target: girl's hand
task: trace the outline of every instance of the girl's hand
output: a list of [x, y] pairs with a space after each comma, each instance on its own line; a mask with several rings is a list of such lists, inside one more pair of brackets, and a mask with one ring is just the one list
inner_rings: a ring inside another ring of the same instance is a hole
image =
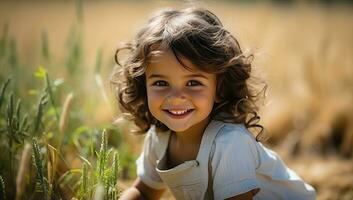
[[124, 191], [119, 199], [120, 200], [139, 200], [158, 199], [163, 195], [164, 189], [160, 190], [156, 190], [156, 189], [150, 187], [144, 183], [143, 183], [138, 177], [133, 184], [133, 186]]
[[228, 200], [252, 200], [254, 195], [260, 190], [258, 189], [254, 189], [250, 191], [236, 196], [226, 199]]

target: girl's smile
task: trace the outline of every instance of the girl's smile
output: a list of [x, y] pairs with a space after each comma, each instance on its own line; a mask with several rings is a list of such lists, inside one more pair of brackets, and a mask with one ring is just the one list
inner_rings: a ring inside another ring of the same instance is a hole
[[166, 113], [170, 115], [172, 118], [179, 119], [183, 118], [187, 116], [192, 112], [195, 110], [193, 109], [169, 109], [171, 110], [167, 109], [163, 109]]
[[208, 122], [210, 112], [211, 113], [215, 99], [216, 93], [216, 75], [203, 72], [199, 70], [187, 59], [182, 59], [180, 60], [191, 69], [186, 69], [176, 58], [172, 51], [168, 50], [163, 50], [160, 55], [152, 58], [152, 60], [147, 67], [145, 71], [148, 102], [149, 109], [153, 116], [173, 131], [178, 132], [194, 132], [196, 127], [197, 132], [203, 130]]

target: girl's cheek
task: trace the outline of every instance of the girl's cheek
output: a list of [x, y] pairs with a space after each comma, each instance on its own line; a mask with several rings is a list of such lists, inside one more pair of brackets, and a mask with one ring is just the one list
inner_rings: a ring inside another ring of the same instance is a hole
[[150, 101], [157, 100], [161, 100], [166, 94], [166, 92], [164, 91], [160, 91], [152, 90], [153, 89], [149, 90], [148, 89], [147, 94], [148, 98]]
[[203, 91], [188, 91], [188, 96], [189, 96], [194, 99], [205, 99], [203, 100], [210, 98], [212, 95], [208, 92], [210, 91], [206, 91], [202, 90]]
[[195, 104], [197, 104], [201, 106], [209, 106], [214, 104], [215, 100], [215, 94], [211, 91], [197, 91], [199, 92], [193, 91], [195, 92], [191, 92], [188, 94], [189, 96]]
[[203, 98], [207, 96], [208, 95], [204, 92], [194, 91], [190, 91], [188, 95], [193, 98]]

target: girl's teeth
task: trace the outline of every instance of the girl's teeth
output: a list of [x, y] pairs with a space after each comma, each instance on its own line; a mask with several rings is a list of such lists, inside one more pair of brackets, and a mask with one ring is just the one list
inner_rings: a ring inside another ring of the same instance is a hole
[[170, 110], [171, 113], [177, 115], [181, 115], [186, 113], [188, 111], [186, 110], [182, 110], [178, 111]]

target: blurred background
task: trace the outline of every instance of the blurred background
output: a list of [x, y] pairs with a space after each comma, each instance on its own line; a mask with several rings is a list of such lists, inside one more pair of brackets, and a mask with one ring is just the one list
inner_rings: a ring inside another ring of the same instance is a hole
[[[254, 54], [254, 72], [268, 83], [267, 95], [260, 108], [261, 123], [265, 126], [269, 139], [264, 143], [276, 150], [287, 164], [305, 180], [314, 186], [318, 193], [318, 199], [353, 199], [353, 27], [353, 1], [278, 1], [233, 1], [229, 0], [217, 1], [81, 1], [51, 1], [31, 0], [26, 1], [0, 1], [0, 83], [1, 87], [0, 106], [0, 145], [2, 153], [0, 157], [0, 196], [10, 199], [35, 198], [44, 193], [50, 199], [91, 199], [98, 193], [100, 184], [108, 191], [110, 187], [124, 190], [136, 176], [134, 162], [141, 149], [143, 136], [132, 135], [129, 131], [133, 125], [116, 119], [119, 113], [114, 96], [114, 92], [109, 83], [109, 76], [115, 66], [114, 55], [118, 45], [131, 40], [138, 29], [160, 7], [172, 7], [181, 8], [196, 4], [209, 9], [219, 17], [225, 26], [239, 41], [244, 51]], [[106, 157], [106, 169], [115, 164], [111, 154], [105, 153], [102, 147], [114, 149], [119, 154], [119, 171], [117, 183], [107, 181], [113, 172], [101, 173], [102, 165], [99, 158]], [[33, 162], [25, 160], [27, 142], [32, 145], [29, 155], [35, 154], [38, 142], [39, 157], [33, 156]], [[29, 167], [30, 171], [21, 171], [21, 164]], [[163, 199], [172, 199], [168, 192]], [[104, 199], [114, 199], [118, 193]], [[92, 187], [85, 186], [86, 178]], [[107, 140], [104, 147], [104, 136]]]

